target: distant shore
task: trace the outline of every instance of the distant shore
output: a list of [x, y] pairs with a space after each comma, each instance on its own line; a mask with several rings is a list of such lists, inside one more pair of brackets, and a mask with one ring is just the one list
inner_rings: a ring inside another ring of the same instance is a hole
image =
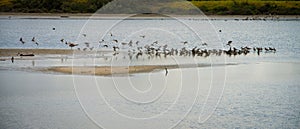
[[82, 13], [14, 13], [0, 12], [0, 18], [5, 19], [118, 19], [122, 18], [139, 19], [152, 19], [173, 18], [171, 17], [178, 18], [192, 18], [201, 19], [222, 20], [252, 20], [264, 20], [262, 19], [269, 20], [275, 19], [280, 20], [300, 20], [300, 15], [203, 15], [169, 15], [149, 14], [137, 14], [139, 15], [131, 14], [102, 14]]

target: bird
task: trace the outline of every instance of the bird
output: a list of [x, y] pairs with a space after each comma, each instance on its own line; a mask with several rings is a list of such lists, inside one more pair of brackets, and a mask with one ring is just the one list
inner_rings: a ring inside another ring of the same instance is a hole
[[71, 49], [76, 46], [78, 46], [78, 44], [73, 43], [69, 42], [71, 43], [68, 43], [69, 47], [71, 47]]
[[104, 40], [103, 38], [101, 41], [98, 42], [100, 43], [104, 42]]
[[207, 43], [203, 43], [202, 46], [207, 46], [208, 44]]
[[34, 43], [38, 46], [40, 44], [37, 42]]
[[88, 35], [85, 34], [81, 34], [85, 37]]
[[102, 46], [107, 48], [108, 46], [109, 45], [104, 45]]
[[19, 41], [23, 44], [26, 42], [24, 40], [23, 42], [22, 36]]
[[59, 40], [63, 43], [64, 41], [64, 39]]
[[114, 36], [113, 35], [110, 31], [110, 36]]
[[225, 45], [231, 46], [232, 42], [233, 41], [227, 41], [229, 42]]
[[119, 49], [119, 47], [113, 46], [113, 50], [116, 52], [117, 49]]
[[168, 70], [166, 66], [165, 68], [165, 76], [169, 75], [168, 74]]
[[140, 37], [145, 38], [145, 35], [141, 35]]
[[156, 42], [153, 42], [153, 44], [158, 44], [158, 41], [154, 41]]
[[11, 62], [14, 63], [14, 57], [12, 55], [11, 60]]
[[183, 41], [185, 42], [180, 42], [183, 43], [184, 45], [188, 43], [187, 41]]
[[89, 47], [90, 45], [91, 44], [87, 42], [83, 43], [87, 46], [85, 47]]
[[34, 42], [35, 42], [35, 37], [33, 37], [31, 41]]
[[117, 43], [118, 43], [118, 40], [114, 39], [113, 41]]
[[222, 30], [219, 30], [219, 32], [222, 32]]

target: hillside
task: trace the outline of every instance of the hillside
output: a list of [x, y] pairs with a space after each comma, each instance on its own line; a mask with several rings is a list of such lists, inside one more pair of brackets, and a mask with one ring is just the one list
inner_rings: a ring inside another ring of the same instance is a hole
[[[198, 8], [206, 14], [222, 15], [226, 14], [243, 15], [259, 15], [263, 14], [266, 15], [270, 14], [279, 15], [300, 15], [300, 1], [282, 1], [260, 0], [248, 0], [232, 1], [228, 0], [218, 1], [219, 0], [213, 1], [191, 0], [189, 1], [195, 6], [187, 6], [183, 5], [179, 0], [164, 0], [164, 2], [157, 0], [152, 0], [151, 3], [157, 2], [156, 6], [147, 6], [147, 0], [116, 0], [122, 4], [115, 4], [110, 6], [107, 13], [123, 13], [121, 12], [130, 13], [138, 12], [147, 13], [172, 13], [177, 12], [185, 14], [185, 12], [191, 13], [197, 13]], [[93, 13], [111, 1], [112, 0], [0, 0], [0, 12], [12, 12], [35, 13]], [[119, 7], [119, 10], [115, 9]]]

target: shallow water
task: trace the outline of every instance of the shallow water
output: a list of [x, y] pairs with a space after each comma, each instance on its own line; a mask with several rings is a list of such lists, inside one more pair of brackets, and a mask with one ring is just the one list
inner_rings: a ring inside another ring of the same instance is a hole
[[[129, 77], [120, 77], [116, 76], [108, 77], [102, 77], [80, 76], [49, 74], [0, 70], [1, 83], [0, 100], [1, 127], [6, 128], [94, 128], [98, 127], [89, 119], [90, 117], [103, 127], [110, 128], [139, 127], [141, 123], [145, 128], [166, 127], [170, 123], [175, 125], [175, 128], [299, 128], [299, 108], [300, 104], [299, 93], [300, 89], [299, 85], [300, 70], [299, 63], [261, 63], [243, 65], [227, 66], [225, 89], [221, 101], [210, 118], [202, 123], [198, 123], [198, 118], [203, 107], [211, 79], [209, 75], [212, 70], [205, 68], [200, 68], [196, 70], [199, 74], [200, 87], [197, 100], [187, 116], [177, 125], [176, 123], [191, 106], [196, 87], [190, 81], [194, 76], [179, 78], [183, 84], [180, 93], [182, 94], [177, 94], [181, 84], [174, 80], [182, 75], [187, 75], [195, 74], [195, 69], [186, 69], [170, 70], [168, 76], [164, 78], [164, 72], [154, 72], [150, 74], [139, 74]], [[120, 116], [115, 116], [107, 106], [95, 88], [98, 87], [105, 98], [112, 108], [121, 113], [134, 117], [149, 117], [160, 113], [171, 105], [175, 106], [168, 110], [171, 114], [166, 113], [152, 121], [153, 124], [142, 120], [138, 123], [130, 121], [124, 122]], [[132, 103], [119, 95], [114, 86], [118, 86], [121, 93], [125, 94], [127, 98], [138, 99], [135, 101], [143, 101], [150, 100], [166, 86], [167, 88], [162, 97], [153, 103], [143, 104]], [[153, 92], [145, 96], [140, 96], [129, 87], [133, 86], [142, 92], [149, 88], [151, 82]], [[74, 83], [78, 93], [81, 104], [76, 97], [74, 89]], [[82, 103], [84, 108], [90, 116], [88, 118], [81, 108]], [[172, 105], [177, 95], [181, 96], [177, 99], [176, 104]], [[128, 84], [127, 79], [130, 79], [133, 85]], [[96, 87], [93, 80], [99, 82]], [[223, 68], [215, 68], [220, 72]], [[277, 70], [279, 67], [286, 69]], [[115, 85], [112, 84], [114, 80]]]
[[[226, 45], [227, 41], [232, 40], [235, 47], [239, 48], [244, 46], [255, 47], [275, 47], [277, 50], [276, 56], [265, 56], [264, 60], [278, 61], [278, 56], [280, 60], [293, 61], [299, 60], [300, 46], [300, 38], [299, 34], [300, 28], [300, 21], [254, 21], [214, 20], [210, 21], [202, 20], [189, 20], [185, 19], [171, 20], [97, 20], [77, 19], [0, 19], [0, 48], [51, 48], [68, 49], [70, 48], [59, 40], [63, 39], [68, 42], [73, 42], [78, 43], [81, 49], [85, 47], [84, 42], [89, 42], [94, 47], [100, 49], [102, 45], [98, 43], [103, 38], [109, 46], [114, 45], [112, 40], [116, 38], [120, 42], [129, 42], [131, 39], [133, 42], [140, 41], [140, 46], [158, 41], [159, 45], [163, 45], [168, 44], [168, 48], [180, 48], [185, 47], [190, 49], [196, 46], [202, 48], [206, 48], [200, 45], [204, 42], [208, 43], [207, 49], [217, 49], [221, 48], [228, 49]], [[37, 47], [31, 40], [34, 36], [39, 44]], [[121, 49], [127, 50], [129, 48], [118, 44]], [[26, 43], [22, 44], [19, 40], [21, 36]], [[187, 45], [184, 46], [179, 42], [188, 41]], [[109, 37], [110, 33], [113, 33], [113, 37]], [[145, 35], [145, 39], [138, 36]], [[87, 34], [86, 38], [81, 34]], [[55, 31], [51, 29], [55, 27]], [[222, 32], [218, 32], [218, 30], [222, 30]], [[244, 59], [248, 60], [249, 58]]]
[[[195, 20], [184, 20], [180, 22], [173, 20], [128, 20], [122, 21], [113, 27], [109, 28], [116, 20], [93, 20], [84, 26], [86, 19], [62, 19], [58, 20], [48, 19], [0, 19], [0, 48], [48, 48], [69, 49], [65, 44], [60, 42], [61, 38], [73, 42], [80, 43], [80, 48], [84, 47], [84, 42], [90, 42], [95, 48], [99, 47], [98, 41], [103, 38], [108, 41], [114, 39], [125, 40], [121, 42], [140, 41], [141, 45], [158, 41], [160, 45], [168, 44], [169, 47], [183, 48], [181, 41], [189, 41], [188, 45], [184, 47], [191, 48], [199, 46], [205, 41], [209, 44], [206, 48], [229, 48], [225, 45], [230, 39], [236, 47], [246, 46], [253, 47], [273, 47], [277, 48], [277, 53], [263, 53], [259, 56], [252, 52], [246, 56], [226, 57], [222, 56], [218, 57], [212, 56], [208, 58], [198, 57], [175, 57], [149, 59], [143, 58], [128, 60], [128, 57], [106, 58], [113, 56], [109, 54], [89, 55], [45, 55], [18, 59], [12, 64], [9, 59], [0, 62], [0, 128], [96, 128], [100, 126], [106, 128], [166, 128], [170, 127], [181, 128], [299, 128], [300, 118], [299, 80], [300, 74], [300, 61], [299, 57], [300, 49], [300, 21], [255, 21], [215, 20], [211, 21]], [[169, 69], [167, 77], [164, 70], [128, 75], [95, 76], [69, 75], [48, 72], [44, 73], [36, 70], [40, 68], [46, 68], [52, 66], [67, 66], [78, 65], [82, 66], [133, 65], [161, 65], [164, 64], [203, 64], [211, 67]], [[39, 46], [35, 45], [30, 39], [35, 36]], [[19, 41], [20, 36], [27, 42], [23, 45]], [[110, 37], [108, 32], [112, 32], [116, 36]], [[146, 34], [145, 40], [138, 36]], [[193, 30], [188, 29], [185, 25], [190, 26]], [[121, 47], [124, 51], [129, 48]], [[81, 34], [87, 34], [86, 38]]]

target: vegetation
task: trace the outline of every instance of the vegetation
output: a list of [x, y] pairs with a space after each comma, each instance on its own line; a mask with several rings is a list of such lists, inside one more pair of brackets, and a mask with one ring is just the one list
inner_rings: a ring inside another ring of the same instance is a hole
[[[215, 0], [205, 0], [207, 1], [199, 0], [188, 0], [193, 4], [200, 9], [206, 14], [224, 14], [247, 15], [269, 14], [286, 15], [300, 15], [300, 1], [290, 1], [252, 0], [234, 0], [236, 1], [228, 0], [221, 0], [223, 1]], [[106, 4], [113, 0], [0, 0], [0, 12], [14, 12], [37, 13], [93, 13]], [[188, 10], [186, 6], [181, 6], [179, 2], [175, 2], [171, 0], [167, 0], [163, 5], [158, 5], [162, 8], [147, 8], [147, 6], [140, 5], [133, 2], [124, 6], [129, 6], [125, 12], [129, 13], [133, 10], [140, 10], [143, 12], [168, 12], [172, 13], [172, 11], [177, 10], [181, 11], [182, 10]], [[111, 9], [112, 13], [117, 12], [123, 12], [123, 10]], [[196, 12], [194, 8], [194, 10], [190, 10]]]
[[267, 14], [288, 15], [299, 15], [300, 13], [300, 1], [280, 1], [260, 0], [248, 0], [232, 1], [226, 0], [228, 1], [200, 1], [192, 0], [191, 2], [196, 6], [200, 8], [201, 10], [207, 14], [232, 14], [239, 15], [237, 14], [246, 15], [244, 14], [250, 15]]

